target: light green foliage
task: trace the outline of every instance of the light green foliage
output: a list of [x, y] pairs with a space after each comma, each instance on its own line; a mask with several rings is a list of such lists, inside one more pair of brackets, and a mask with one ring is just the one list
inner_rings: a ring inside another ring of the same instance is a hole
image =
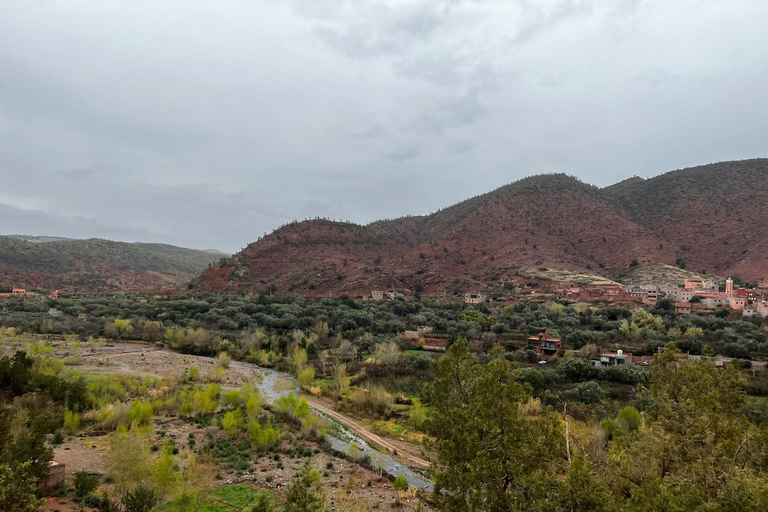
[[173, 453], [174, 443], [168, 438], [163, 444], [160, 455], [155, 461], [153, 465], [151, 482], [152, 488], [155, 492], [158, 498], [162, 498], [170, 494], [178, 482], [179, 477]]
[[239, 389], [233, 389], [228, 391], [223, 394], [222, 402], [224, 406], [231, 407], [236, 407], [241, 405], [241, 394]]
[[194, 381], [198, 380], [200, 376], [200, 372], [198, 368], [193, 365], [189, 367], [188, 371], [187, 376], [190, 381]]
[[152, 474], [152, 459], [149, 438], [145, 432], [134, 430], [129, 431], [120, 426], [117, 431], [109, 435], [109, 449], [106, 453], [106, 473], [114, 481], [116, 489], [120, 495], [122, 495], [145, 481], [148, 476]]
[[145, 426], [150, 424], [154, 416], [153, 408], [151, 403], [139, 400], [134, 400], [131, 406], [129, 416], [129, 420], [131, 425]]
[[427, 411], [419, 398], [414, 398], [413, 403], [408, 413], [409, 419], [409, 423], [415, 428], [421, 428], [426, 420], [427, 416]]
[[351, 442], [347, 450], [347, 455], [351, 458], [356, 460], [362, 458], [364, 452], [358, 444]]
[[7, 512], [37, 512], [39, 507], [44, 501], [37, 498], [36, 494], [38, 482], [32, 473], [29, 461], [12, 467], [4, 464], [0, 464], [0, 510]]
[[296, 418], [301, 420], [305, 420], [309, 419], [310, 413], [310, 409], [308, 403], [303, 397], [298, 399], [294, 410], [293, 414]]
[[349, 390], [350, 383], [350, 379], [347, 375], [346, 370], [346, 365], [340, 364], [335, 368], [334, 373], [334, 385], [336, 392], [340, 395], [344, 396], [348, 394]]
[[307, 363], [308, 357], [306, 350], [296, 345], [291, 354], [291, 359], [290, 361], [295, 374], [297, 374], [305, 367]]
[[638, 430], [641, 424], [641, 417], [639, 412], [634, 407], [626, 406], [618, 414], [616, 422], [625, 432], [632, 432]]
[[81, 421], [80, 415], [74, 411], [64, 410], [64, 429], [70, 434], [75, 434], [80, 427]]
[[210, 394], [203, 391], [196, 391], [192, 397], [192, 409], [195, 413], [202, 414], [210, 413], [216, 410], [216, 399], [211, 398]]
[[126, 336], [130, 335], [133, 331], [133, 327], [130, 319], [115, 319], [113, 325], [114, 328], [118, 336]]
[[205, 392], [209, 398], [215, 402], [219, 399], [221, 391], [221, 386], [216, 383], [208, 383], [205, 388]]
[[235, 436], [241, 430], [243, 423], [243, 414], [241, 409], [236, 409], [236, 410], [228, 412], [225, 414], [222, 420], [222, 427], [227, 434], [231, 436]]
[[268, 422], [263, 425], [257, 420], [252, 420], [249, 425], [250, 440], [253, 448], [258, 449], [268, 449], [277, 445], [278, 439], [278, 431], [272, 426], [271, 422]]
[[407, 490], [408, 486], [407, 480], [404, 474], [399, 474], [396, 478], [393, 485], [396, 490], [403, 491]]
[[230, 366], [232, 359], [230, 355], [225, 351], [223, 351], [218, 354], [217, 359], [217, 364], [218, 366], [223, 368], [227, 368]]
[[257, 417], [261, 414], [262, 408], [262, 401], [260, 396], [257, 390], [254, 391], [248, 398], [246, 402], [246, 412], [248, 417], [252, 419]]
[[287, 415], [292, 416], [294, 412], [297, 402], [296, 396], [294, 392], [291, 392], [278, 398], [274, 403], [275, 408], [277, 412]]
[[310, 417], [310, 410], [306, 399], [297, 396], [292, 392], [281, 397], [275, 401], [275, 407], [278, 412], [297, 419], [306, 420]]
[[306, 367], [298, 372], [298, 381], [300, 386], [306, 387], [312, 384], [315, 378], [315, 372], [314, 368], [310, 367]]
[[52, 352], [52, 347], [47, 344], [42, 340], [37, 343], [30, 345], [30, 354], [35, 357], [40, 356], [49, 356]]

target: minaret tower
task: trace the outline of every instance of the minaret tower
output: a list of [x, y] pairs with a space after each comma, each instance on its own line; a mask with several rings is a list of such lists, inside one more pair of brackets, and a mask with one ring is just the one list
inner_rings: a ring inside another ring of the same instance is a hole
[[730, 277], [726, 280], [726, 284], [725, 291], [727, 297], [733, 297], [733, 281]]

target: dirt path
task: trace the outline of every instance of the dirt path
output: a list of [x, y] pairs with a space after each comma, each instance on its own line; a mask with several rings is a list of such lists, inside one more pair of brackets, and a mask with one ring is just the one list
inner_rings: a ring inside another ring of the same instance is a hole
[[403, 450], [402, 443], [399, 449], [395, 443], [372, 432], [354, 420], [335, 411], [316, 398], [308, 396], [307, 400], [310, 406], [344, 425], [354, 433], [368, 442], [391, 453], [396, 453], [406, 460], [409, 465], [427, 470], [430, 466], [430, 463], [413, 454]]

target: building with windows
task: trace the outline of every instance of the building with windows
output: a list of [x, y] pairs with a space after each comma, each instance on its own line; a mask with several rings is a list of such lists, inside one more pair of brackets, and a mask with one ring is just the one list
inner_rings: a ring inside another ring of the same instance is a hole
[[464, 302], [468, 304], [477, 304], [485, 302], [485, 295], [475, 292], [471, 292], [464, 295]]
[[536, 336], [528, 337], [527, 342], [528, 346], [532, 346], [539, 357], [553, 357], [562, 355], [562, 340], [559, 338], [550, 337], [546, 331], [542, 331]]

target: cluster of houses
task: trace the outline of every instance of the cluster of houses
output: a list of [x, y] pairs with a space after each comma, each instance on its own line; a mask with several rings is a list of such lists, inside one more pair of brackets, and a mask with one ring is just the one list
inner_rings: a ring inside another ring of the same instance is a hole
[[37, 295], [36, 293], [27, 290], [22, 288], [4, 287], [0, 287], [0, 298], [25, 297], [33, 297]]
[[693, 312], [711, 310], [718, 308], [729, 308], [734, 311], [741, 311], [744, 317], [753, 315], [768, 317], [768, 280], [761, 280], [758, 288], [753, 289], [741, 288], [735, 289], [733, 280], [728, 278], [722, 291], [716, 282], [709, 280], [685, 280], [683, 286], [646, 284], [626, 286], [613, 282], [597, 283], [579, 287], [564, 283], [556, 283], [552, 290], [557, 297], [582, 302], [596, 302], [601, 301], [642, 304], [648, 306], [653, 306], [665, 298], [674, 301], [677, 314], [692, 314]]
[[[397, 299], [401, 299], [405, 300], [405, 296], [403, 293], [392, 290], [388, 291], [378, 290], [372, 290], [370, 300], [377, 301], [377, 302], [387, 300], [393, 301]], [[470, 292], [464, 294], [464, 302], [467, 304], [478, 304], [486, 302], [486, 295], [478, 292]]]
[[401, 292], [398, 292], [393, 290], [387, 291], [378, 290], [374, 290], [370, 293], [372, 293], [371, 300], [375, 301], [379, 301], [388, 300], [393, 301], [397, 299], [404, 299], [405, 295]]

